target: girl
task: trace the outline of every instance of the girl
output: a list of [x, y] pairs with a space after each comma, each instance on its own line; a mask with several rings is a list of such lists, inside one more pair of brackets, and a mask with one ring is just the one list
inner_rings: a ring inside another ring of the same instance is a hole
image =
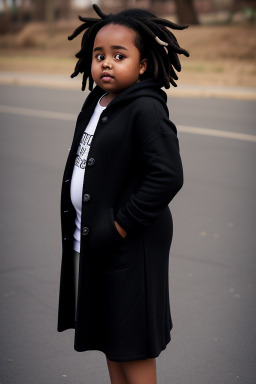
[[59, 302], [58, 331], [75, 328], [75, 351], [98, 350], [105, 354], [112, 384], [156, 384], [156, 358], [169, 342], [172, 323], [169, 302], [168, 270], [169, 254], [172, 238], [172, 217], [168, 205], [183, 185], [183, 175], [175, 124], [170, 121], [166, 103], [167, 97], [161, 87], [169, 88], [171, 84], [175, 86], [176, 74], [174, 70], [180, 71], [179, 53], [189, 56], [188, 52], [180, 47], [175, 37], [166, 27], [177, 29], [185, 28], [159, 18], [149, 12], [137, 9], [123, 11], [115, 15], [106, 15], [94, 4], [94, 9], [100, 18], [79, 18], [84, 22], [68, 39], [72, 39], [85, 29], [81, 50], [75, 55], [79, 59], [72, 77], [83, 72], [83, 91], [88, 79], [90, 92], [78, 117], [71, 148], [64, 172], [61, 197], [62, 244], [63, 248]]

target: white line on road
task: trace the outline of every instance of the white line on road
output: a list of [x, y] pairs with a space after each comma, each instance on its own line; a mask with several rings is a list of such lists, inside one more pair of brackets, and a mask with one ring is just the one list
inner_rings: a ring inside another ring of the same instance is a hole
[[17, 115], [29, 116], [47, 118], [61, 120], [75, 121], [76, 120], [76, 116], [72, 114], [59, 112], [46, 111], [33, 109], [24, 108], [0, 105], [0, 112], [5, 113], [7, 113]]
[[181, 132], [194, 134], [212, 136], [226, 138], [240, 140], [254, 142], [256, 142], [256, 135], [252, 135], [248, 134], [238, 133], [230, 131], [223, 131], [219, 130], [202, 128], [186, 126], [178, 126], [178, 132]]
[[[25, 108], [0, 105], [0, 112], [18, 115], [46, 118], [61, 120], [72, 121], [76, 121], [77, 116], [73, 114], [59, 112], [45, 111]], [[245, 134], [228, 131], [224, 131], [212, 129], [200, 128], [196, 127], [184, 126], [177, 125], [178, 132], [195, 134], [202, 135], [218, 137], [233, 139], [252, 142], [256, 142], [256, 135]]]

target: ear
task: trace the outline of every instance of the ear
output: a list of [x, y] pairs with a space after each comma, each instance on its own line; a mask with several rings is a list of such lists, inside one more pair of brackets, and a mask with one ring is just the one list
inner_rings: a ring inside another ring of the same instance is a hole
[[141, 59], [140, 65], [140, 69], [139, 74], [141, 75], [146, 71], [148, 62], [148, 59], [143, 59], [142, 61]]

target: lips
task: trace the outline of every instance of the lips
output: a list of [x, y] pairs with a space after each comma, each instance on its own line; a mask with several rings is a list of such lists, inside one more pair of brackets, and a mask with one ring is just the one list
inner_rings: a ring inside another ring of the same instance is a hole
[[101, 78], [105, 78], [103, 77], [109, 78], [113, 78], [113, 77], [110, 73], [106, 72], [103, 72], [101, 76]]

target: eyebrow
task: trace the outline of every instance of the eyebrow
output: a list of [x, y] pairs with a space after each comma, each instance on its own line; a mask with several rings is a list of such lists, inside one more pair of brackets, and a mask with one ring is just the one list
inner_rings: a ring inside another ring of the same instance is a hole
[[[118, 45], [113, 45], [112, 44], [111, 49], [119, 49], [128, 50], [128, 49], [122, 46]], [[93, 52], [103, 50], [103, 48], [101, 47], [97, 47], [93, 50], [95, 51]]]

